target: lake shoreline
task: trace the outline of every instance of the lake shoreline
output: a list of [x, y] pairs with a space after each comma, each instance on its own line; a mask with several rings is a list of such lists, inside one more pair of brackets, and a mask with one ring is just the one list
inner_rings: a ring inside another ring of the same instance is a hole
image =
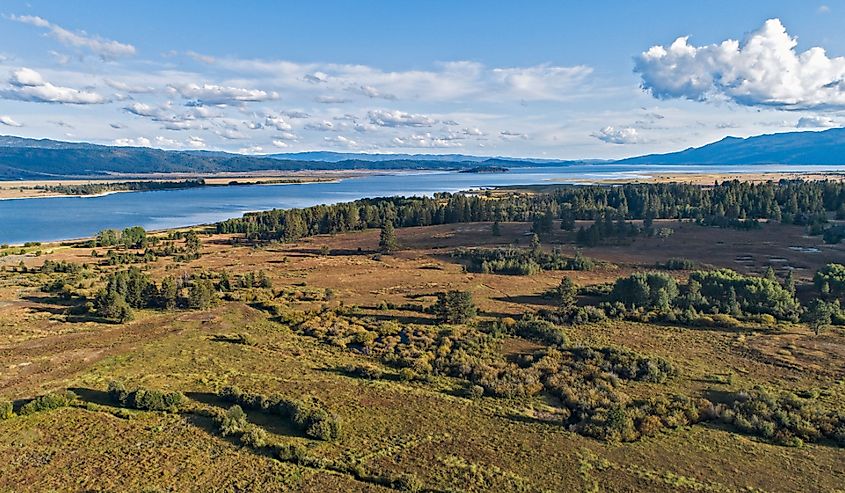
[[[497, 193], [519, 190], [542, 190], [566, 185], [607, 184], [657, 182], [693, 183], [706, 186], [717, 180], [774, 181], [781, 179], [845, 179], [845, 174], [836, 168], [814, 167], [804, 168], [781, 166], [734, 167], [726, 169], [631, 166], [585, 166], [579, 167], [541, 168], [517, 168], [505, 174], [463, 174], [453, 171], [432, 171], [412, 170], [345, 173], [332, 172], [304, 181], [300, 174], [294, 182], [278, 183], [280, 176], [260, 177], [253, 175], [233, 185], [233, 176], [215, 176], [216, 185], [143, 191], [142, 195], [117, 190], [80, 197], [98, 200], [60, 200], [81, 198], [74, 196], [58, 196], [48, 200], [0, 200], [0, 243], [19, 245], [28, 242], [56, 243], [85, 240], [104, 229], [122, 229], [129, 226], [141, 226], [150, 231], [163, 231], [212, 224], [240, 216], [249, 211], [301, 208], [322, 204], [332, 204], [376, 197], [395, 196], [431, 196], [439, 192]], [[269, 185], [287, 185], [279, 189]], [[264, 184], [261, 188], [247, 185]]]

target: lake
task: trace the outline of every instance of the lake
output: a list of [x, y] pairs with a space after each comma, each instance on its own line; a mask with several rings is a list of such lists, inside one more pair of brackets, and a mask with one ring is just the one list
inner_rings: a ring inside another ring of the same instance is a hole
[[452, 192], [481, 187], [558, 183], [609, 178], [633, 178], [647, 174], [671, 172], [705, 173], [710, 172], [739, 173], [756, 173], [768, 171], [835, 171], [835, 166], [754, 165], [750, 166], [676, 166], [588, 164], [537, 168], [518, 168], [502, 174], [485, 174], [446, 172], [403, 172], [356, 177], [334, 182], [298, 184], [223, 186], [186, 189], [119, 193], [93, 197], [70, 197], [0, 200], [0, 243], [16, 244], [31, 241], [52, 241], [89, 237], [104, 229], [139, 225], [151, 230], [210, 223], [241, 216], [244, 212], [284, 208], [294, 208], [348, 201], [366, 197], [428, 195], [438, 192]]

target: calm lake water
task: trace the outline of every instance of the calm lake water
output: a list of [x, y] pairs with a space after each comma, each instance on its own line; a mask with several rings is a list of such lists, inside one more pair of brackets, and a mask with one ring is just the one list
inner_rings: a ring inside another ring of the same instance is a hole
[[366, 197], [428, 195], [438, 192], [451, 192], [481, 187], [558, 183], [575, 180], [611, 178], [632, 178], [645, 174], [665, 172], [739, 172], [754, 173], [766, 171], [835, 171], [835, 166], [666, 166], [593, 164], [546, 168], [522, 168], [499, 174], [479, 174], [448, 172], [428, 172], [375, 175], [348, 179], [331, 183], [211, 187], [176, 190], [118, 193], [99, 197], [76, 197], [0, 200], [0, 243], [18, 244], [28, 241], [52, 241], [92, 236], [102, 229], [140, 225], [147, 229], [160, 229], [209, 223], [240, 216], [245, 212], [283, 208], [293, 208], [348, 201]]

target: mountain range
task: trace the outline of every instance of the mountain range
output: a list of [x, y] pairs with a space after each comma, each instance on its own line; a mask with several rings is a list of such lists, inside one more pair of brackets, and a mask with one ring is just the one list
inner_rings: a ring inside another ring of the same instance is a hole
[[703, 146], [665, 154], [653, 154], [612, 161], [585, 160], [571, 161], [501, 157], [485, 157], [456, 154], [433, 155], [423, 154], [377, 154], [316, 151], [255, 156], [213, 151], [171, 151], [141, 147], [120, 147], [8, 136], [0, 136], [0, 179], [41, 179], [100, 176], [114, 174], [243, 172], [279, 170], [406, 169], [464, 169], [482, 166], [562, 166], [580, 163], [726, 165], [758, 164], [829, 165], [845, 164], [845, 127], [815, 132], [811, 131], [760, 135], [746, 138], [730, 137]]

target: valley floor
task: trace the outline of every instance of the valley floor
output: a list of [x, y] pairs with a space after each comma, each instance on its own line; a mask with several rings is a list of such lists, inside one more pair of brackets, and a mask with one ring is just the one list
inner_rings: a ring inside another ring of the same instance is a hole
[[[824, 442], [787, 448], [708, 423], [678, 428], [631, 443], [607, 443], [577, 434], [543, 417], [555, 404], [549, 396], [526, 398], [463, 397], [463, 382], [444, 376], [407, 381], [374, 357], [293, 330], [253, 302], [227, 301], [205, 311], [138, 311], [133, 322], [113, 324], [72, 314], [66, 302], [42, 292], [38, 280], [10, 270], [21, 263], [33, 269], [48, 259], [91, 263], [91, 248], [40, 246], [46, 253], [0, 257], [0, 366], [0, 397], [21, 400], [59, 389], [73, 389], [85, 404], [0, 421], [0, 491], [387, 491], [383, 485], [328, 468], [282, 461], [218, 434], [210, 419], [200, 413], [165, 413], [119, 410], [104, 396], [108, 382], [115, 379], [149, 388], [180, 391], [197, 407], [225, 409], [216, 393], [228, 385], [263, 394], [312, 395], [328, 405], [344, 422], [344, 437], [336, 442], [316, 441], [260, 412], [247, 411], [249, 421], [265, 429], [273, 440], [304, 446], [311, 456], [415, 478], [425, 491], [841, 491], [845, 485], [845, 449]], [[638, 238], [629, 245], [583, 248], [584, 255], [607, 263], [591, 272], [543, 272], [529, 277], [468, 273], [448, 255], [455, 247], [528, 244], [529, 223], [504, 223], [501, 236], [492, 236], [490, 222], [398, 229], [399, 252], [375, 257], [379, 232], [375, 230], [317, 237], [259, 248], [230, 244], [228, 235], [203, 236], [202, 258], [178, 265], [165, 258], [151, 264], [150, 277], [203, 270], [225, 270], [234, 274], [264, 271], [277, 291], [286, 291], [286, 309], [297, 312], [344, 305], [373, 320], [432, 327], [433, 316], [405, 306], [431, 302], [435, 292], [457, 289], [472, 292], [482, 321], [516, 316], [551, 303], [540, 295], [568, 275], [581, 286], [600, 284], [678, 256], [747, 273], [792, 269], [798, 279], [806, 281], [825, 263], [845, 261], [845, 249], [805, 236], [803, 227], [772, 224], [750, 231], [708, 228], [669, 220], [658, 223], [675, 231], [669, 238]], [[815, 337], [803, 324], [780, 324], [767, 330], [683, 327], [616, 320], [571, 326], [566, 333], [573, 344], [613, 346], [667, 359], [680, 370], [667, 384], [623, 382], [624, 391], [635, 396], [667, 391], [712, 399], [759, 385], [794, 391], [815, 389], [841, 410], [845, 392], [845, 330], [834, 327]], [[505, 340], [500, 349], [508, 359], [532, 354], [534, 342], [515, 337]], [[382, 369], [390, 378], [371, 380], [349, 375], [344, 368], [365, 363]], [[573, 253], [572, 233], [556, 230], [542, 241]], [[249, 344], [235, 342], [238, 334], [249, 334]]]

